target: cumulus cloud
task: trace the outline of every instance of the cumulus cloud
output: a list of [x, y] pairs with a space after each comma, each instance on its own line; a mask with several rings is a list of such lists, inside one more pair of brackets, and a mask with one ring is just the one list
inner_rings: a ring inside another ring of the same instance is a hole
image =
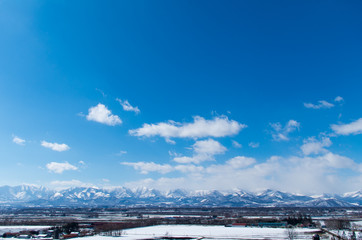
[[158, 172], [164, 174], [168, 173], [172, 171], [179, 171], [185, 173], [199, 172], [205, 169], [201, 166], [197, 166], [193, 164], [199, 164], [204, 161], [209, 161], [214, 160], [214, 156], [218, 154], [223, 154], [227, 149], [221, 144], [219, 142], [212, 139], [208, 139], [206, 140], [196, 141], [192, 146], [193, 155], [191, 157], [187, 156], [180, 156], [179, 154], [169, 151], [169, 155], [173, 157], [173, 161], [178, 163], [181, 165], [172, 166], [168, 164], [159, 164], [152, 162], [121, 162], [122, 165], [129, 166], [133, 167], [135, 170], [139, 171], [143, 174], [147, 174], [150, 172]]
[[141, 113], [140, 112], [140, 109], [136, 106], [137, 107], [133, 107], [128, 101], [129, 100], [122, 100], [117, 98], [116, 100], [120, 103], [123, 108], [123, 110], [128, 111], [132, 111], [136, 113], [137, 114]]
[[26, 140], [20, 138], [16, 136], [13, 136], [13, 140], [12, 141], [17, 144], [20, 145], [25, 145]]
[[79, 169], [75, 166], [70, 164], [71, 163], [66, 162], [62, 163], [58, 162], [52, 162], [47, 164], [46, 163], [46, 168], [51, 172], [53, 172], [59, 174], [63, 173], [64, 171], [71, 170], [75, 170]]
[[193, 163], [198, 164], [201, 162], [206, 161], [210, 161], [214, 160], [214, 156], [218, 154], [223, 154], [227, 149], [221, 144], [219, 142], [212, 139], [208, 139], [206, 140], [201, 140], [192, 145], [193, 152], [193, 156], [192, 157], [182, 156], [176, 156], [173, 160], [176, 162], [185, 164], [186, 163]]
[[98, 122], [104, 124], [111, 126], [122, 124], [122, 120], [117, 115], [113, 115], [109, 109], [104, 105], [100, 103], [98, 105], [90, 108], [89, 107], [88, 114], [86, 117], [87, 120], [92, 121]]
[[300, 125], [300, 123], [294, 120], [290, 120], [285, 124], [284, 128], [279, 122], [275, 123], [271, 123], [270, 126], [271, 126], [273, 130], [272, 132], [272, 136], [275, 141], [288, 141], [289, 139], [288, 134], [289, 136], [289, 133], [293, 132], [298, 129], [299, 129]]
[[332, 145], [331, 139], [327, 137], [323, 137], [319, 142], [315, 137], [312, 137], [305, 140], [304, 139], [304, 143], [301, 147], [301, 149], [304, 155], [317, 154], [328, 152], [329, 151], [324, 148]]
[[328, 102], [324, 100], [320, 100], [319, 102], [318, 100], [318, 104], [306, 103], [304, 103], [304, 105], [306, 108], [317, 109], [328, 109], [334, 107], [334, 104]]
[[173, 167], [168, 164], [157, 164], [153, 162], [121, 162], [122, 165], [129, 166], [133, 167], [134, 169], [139, 171], [143, 174], [147, 174], [150, 172], [158, 172], [164, 174], [173, 171]]
[[[353, 179], [362, 183], [362, 179], [355, 178], [362, 172], [362, 164], [356, 162], [347, 156], [334, 153], [327, 149], [333, 144], [329, 137], [321, 134], [320, 138], [312, 137], [304, 140], [303, 145], [299, 148], [303, 151], [303, 155], [285, 157], [277, 156], [273, 156], [268, 159], [262, 159], [257, 161], [255, 158], [244, 156], [236, 156], [222, 163], [219, 161], [210, 165], [204, 164], [204, 161], [211, 160], [215, 160], [215, 155], [225, 153], [226, 148], [216, 141], [212, 139], [208, 139], [203, 141], [197, 141], [191, 146], [192, 154], [189, 156], [181, 156], [174, 152], [168, 152], [175, 162], [179, 164], [175, 166], [167, 164], [167, 173], [173, 171], [178, 171], [182, 173], [184, 177], [178, 178], [168, 178], [152, 179], [150, 178], [135, 182], [129, 183], [130, 185], [143, 186], [164, 189], [186, 188], [192, 190], [202, 189], [205, 190], [220, 190], [241, 189], [253, 191], [269, 188], [289, 192], [309, 194], [319, 194], [329, 192], [342, 192], [356, 190], [355, 188], [359, 184], [351, 184], [346, 187], [346, 182], [353, 183]], [[296, 130], [299, 126], [298, 122], [292, 120], [283, 126], [280, 124], [274, 128], [277, 131], [289, 133]], [[253, 147], [259, 147], [258, 143], [250, 143], [249, 145]]]
[[342, 135], [349, 135], [353, 134], [354, 135], [361, 134], [362, 132], [362, 118], [348, 124], [332, 124], [331, 127], [333, 131], [337, 134]]
[[52, 149], [53, 151], [57, 151], [60, 152], [69, 150], [70, 148], [67, 144], [49, 143], [51, 142], [42, 141], [41, 144], [41, 146]]
[[216, 117], [211, 120], [207, 120], [197, 115], [192, 123], [180, 123], [173, 121], [163, 122], [155, 124], [144, 124], [141, 128], [130, 130], [129, 133], [134, 136], [143, 137], [161, 136], [167, 140], [174, 137], [177, 138], [193, 138], [216, 137], [222, 137], [234, 135], [238, 134], [243, 128], [248, 127], [244, 124], [241, 124], [233, 120], [229, 120], [226, 116]]
[[336, 102], [343, 102], [344, 100], [341, 96], [337, 96], [334, 100]]
[[198, 154], [206, 154], [211, 155], [220, 154], [224, 153], [227, 149], [217, 141], [216, 141], [212, 139], [206, 139], [208, 140], [197, 141], [193, 146], [194, 151]]

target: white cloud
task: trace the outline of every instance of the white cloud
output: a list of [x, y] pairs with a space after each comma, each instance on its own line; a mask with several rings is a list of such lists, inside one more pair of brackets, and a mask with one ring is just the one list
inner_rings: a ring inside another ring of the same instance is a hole
[[125, 111], [132, 111], [136, 113], [137, 114], [141, 113], [140, 112], [139, 108], [137, 107], [138, 106], [134, 107], [127, 101], [129, 100], [124, 100], [124, 101], [120, 99], [117, 98], [116, 100], [119, 102]]
[[312, 137], [305, 140], [304, 139], [304, 143], [301, 147], [301, 149], [304, 155], [316, 154], [325, 153], [329, 151], [324, 148], [332, 145], [330, 138], [326, 137], [322, 138], [321, 141], [316, 140], [316, 138], [314, 137]]
[[211, 155], [220, 154], [224, 153], [227, 149], [217, 141], [216, 141], [212, 139], [209, 139], [205, 140], [197, 141], [193, 146], [194, 151], [198, 154], [206, 154]]
[[104, 92], [103, 90], [96, 88], [94, 89], [99, 92], [99, 94], [100, 92], [102, 96], [105, 97], [107, 96]]
[[172, 166], [171, 166], [167, 164], [157, 164], [153, 162], [121, 162], [122, 165], [129, 166], [133, 167], [134, 169], [139, 171], [143, 174], [147, 174], [150, 172], [158, 172], [164, 174], [171, 172], [173, 170]]
[[290, 120], [285, 124], [284, 128], [279, 122], [275, 123], [272, 123], [270, 124], [273, 129], [272, 134], [273, 139], [276, 141], [288, 141], [289, 139], [288, 134], [300, 128], [300, 123], [294, 120]]
[[154, 188], [160, 190], [167, 190], [179, 188], [184, 188], [184, 184], [188, 184], [188, 181], [185, 180], [185, 178], [165, 178], [163, 177], [156, 180], [149, 178], [143, 179], [138, 181], [130, 182], [125, 183], [125, 187], [132, 188], [146, 187], [150, 188]]
[[53, 151], [57, 151], [60, 152], [69, 150], [70, 148], [67, 144], [49, 143], [51, 142], [42, 141], [41, 144], [41, 146], [52, 149]]
[[328, 102], [324, 100], [320, 100], [319, 102], [318, 100], [318, 104], [306, 103], [304, 103], [304, 105], [306, 108], [319, 109], [328, 109], [334, 107], [334, 104]]
[[338, 124], [332, 124], [331, 127], [333, 131], [337, 134], [342, 135], [346, 135], [355, 134], [353, 135], [361, 134], [362, 132], [362, 118], [348, 124], [342, 124], [336, 125]]
[[50, 186], [51, 184], [56, 190], [60, 190], [65, 189], [72, 187], [91, 187], [95, 186], [89, 183], [85, 183], [78, 180], [72, 179], [73, 180], [65, 181], [60, 181], [58, 180], [50, 182]]
[[336, 102], [341, 102], [345, 100], [341, 97], [341, 96], [337, 96], [334, 100]]
[[75, 170], [79, 169], [75, 166], [70, 164], [71, 163], [66, 162], [62, 163], [56, 162], [53, 162], [46, 164], [46, 168], [51, 172], [52, 172], [60, 174], [64, 171], [71, 170]]
[[247, 167], [251, 165], [256, 163], [256, 160], [253, 158], [242, 156], [237, 156], [225, 162], [225, 164], [220, 164], [212, 165], [206, 168], [206, 172], [210, 174], [221, 174], [223, 171], [226, 175], [232, 172], [240, 171], [238, 169], [246, 168]]
[[221, 154], [223, 154], [227, 149], [221, 144], [219, 142], [212, 139], [206, 139], [208, 140], [204, 140], [198, 141], [192, 145], [193, 152], [194, 152], [192, 157], [182, 156], [176, 156], [173, 160], [176, 162], [185, 164], [186, 163], [193, 163], [198, 164], [201, 162], [206, 161], [210, 161], [214, 160], [214, 155]]
[[174, 167], [175, 170], [180, 171], [184, 173], [195, 173], [193, 172], [199, 173], [203, 171], [204, 169], [204, 167], [200, 166], [192, 165], [194, 164], [190, 164], [188, 165], [178, 165]]
[[260, 145], [260, 143], [256, 142], [251, 142], [247, 145], [249, 145], [249, 147], [254, 148], [258, 148]]
[[169, 156], [174, 157], [180, 156], [181, 155], [173, 151], [168, 151]]
[[205, 159], [199, 159], [198, 156], [191, 157], [183, 156], [178, 156], [180, 157], [175, 157], [173, 160], [176, 162], [184, 164], [193, 163], [199, 163]]
[[233, 147], [238, 148], [242, 148], [242, 145], [236, 141], [234, 140], [232, 140], [232, 143]]
[[13, 136], [13, 140], [12, 141], [17, 144], [20, 145], [25, 145], [26, 140], [20, 138], [16, 136]]
[[243, 128], [247, 127], [246, 125], [238, 123], [237, 121], [231, 120], [224, 116], [220, 117], [216, 117], [211, 120], [206, 120], [202, 117], [196, 116], [193, 123], [180, 123], [172, 121], [158, 123], [156, 124], [144, 124], [142, 128], [134, 129], [129, 131], [130, 134], [134, 136], [143, 137], [161, 136], [168, 140], [173, 137], [180, 138], [192, 138], [215, 137], [222, 137], [234, 135], [238, 134]]
[[[205, 190], [221, 190], [242, 189], [252, 191], [262, 190], [267, 188], [276, 189], [289, 192], [310, 194], [330, 192], [342, 192], [355, 190], [356, 184], [346, 185], [346, 179], [338, 175], [338, 170], [343, 169], [359, 173], [362, 164], [358, 164], [351, 159], [347, 157], [329, 152], [319, 156], [311, 157], [307, 156], [303, 157], [294, 157], [284, 158], [277, 156], [273, 156], [263, 162], [258, 162], [253, 158], [241, 156], [236, 157], [227, 161], [223, 164], [216, 164], [208, 167], [192, 166], [189, 169], [185, 166], [176, 166], [180, 172], [182, 171], [188, 175], [181, 178], [173, 178], [147, 179], [127, 184], [138, 187], [143, 186], [168, 190], [170, 189], [185, 188], [191, 190], [196, 190], [200, 189]], [[353, 175], [347, 181], [352, 183]], [[357, 181], [361, 182], [362, 178]]]
[[167, 143], [175, 145], [177, 143], [175, 141], [168, 138], [165, 139]]
[[98, 105], [90, 108], [89, 107], [88, 114], [86, 117], [87, 120], [92, 121], [98, 122], [104, 124], [111, 126], [122, 124], [122, 120], [116, 115], [113, 115], [110, 110], [108, 110], [106, 106], [100, 103]]
[[235, 169], [239, 168], [243, 168], [251, 165], [257, 162], [256, 161], [254, 158], [253, 158], [242, 156], [237, 156], [227, 161], [226, 164], [234, 168]]
[[351, 159], [347, 157], [336, 154], [334, 154], [330, 152], [328, 152], [328, 153], [322, 156], [318, 157], [318, 160], [327, 167], [336, 168], [351, 168], [358, 167], [356, 163]]

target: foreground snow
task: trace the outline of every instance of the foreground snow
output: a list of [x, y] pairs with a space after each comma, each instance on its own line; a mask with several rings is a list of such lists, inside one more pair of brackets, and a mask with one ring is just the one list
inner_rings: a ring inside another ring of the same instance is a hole
[[28, 226], [24, 225], [25, 226], [0, 226], [0, 235], [7, 232], [19, 232], [25, 230], [41, 230], [51, 228], [51, 226], [31, 226], [33, 225]]
[[[123, 236], [117, 238], [121, 240], [126, 240], [145, 239], [165, 237], [189, 237], [193, 238], [216, 239], [287, 239], [287, 230], [284, 228], [275, 228], [241, 227], [208, 226], [192, 225], [160, 225], [156, 226], [128, 229], [123, 231]], [[297, 239], [311, 239], [313, 232], [318, 231], [318, 229], [294, 229], [297, 235]], [[83, 237], [82, 240], [108, 240], [113, 239], [116, 237], [93, 236], [91, 237]]]

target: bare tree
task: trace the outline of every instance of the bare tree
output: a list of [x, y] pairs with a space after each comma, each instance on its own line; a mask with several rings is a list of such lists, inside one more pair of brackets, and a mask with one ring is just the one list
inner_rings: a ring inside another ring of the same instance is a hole
[[332, 229], [341, 230], [345, 229], [349, 229], [350, 227], [350, 221], [346, 219], [341, 219], [334, 218], [326, 220], [325, 219], [325, 224], [327, 228]]
[[297, 239], [297, 233], [293, 227], [289, 227], [291, 228], [287, 228], [286, 231], [288, 239], [291, 240]]

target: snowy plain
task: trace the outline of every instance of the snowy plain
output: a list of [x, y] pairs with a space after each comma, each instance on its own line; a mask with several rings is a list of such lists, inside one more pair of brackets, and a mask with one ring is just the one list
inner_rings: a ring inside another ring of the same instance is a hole
[[[196, 239], [200, 238], [207, 239], [267, 239], [271, 240], [278, 239], [288, 239], [286, 228], [270, 228], [248, 227], [235, 227], [215, 226], [193, 225], [158, 225], [156, 226], [152, 226], [128, 229], [124, 230], [121, 237], [95, 236], [76, 238], [74, 239], [89, 240], [106, 240], [117, 239], [124, 240], [149, 239], [167, 237], [188, 237]], [[46, 226], [0, 226], [0, 233], [9, 232], [14, 232], [27, 229], [37, 230], [49, 228]], [[312, 239], [312, 235], [319, 229], [295, 229], [296, 237], [295, 239]]]
[[1, 237], [3, 233], [10, 232], [19, 232], [25, 230], [41, 230], [51, 228], [51, 226], [31, 226], [33, 225], [28, 226], [24, 225], [25, 226], [0, 226], [0, 235]]
[[[248, 227], [236, 227], [214, 226], [190, 225], [160, 225], [156, 226], [144, 227], [124, 230], [121, 237], [109, 237], [101, 236], [83, 237], [82, 240], [108, 240], [116, 238], [122, 240], [149, 239], [167, 237], [188, 237], [196, 239], [200, 238], [207, 239], [273, 239], [287, 239], [287, 233], [285, 228], [270, 228]], [[296, 229], [297, 239], [311, 239], [314, 232], [318, 231], [318, 229]]]

